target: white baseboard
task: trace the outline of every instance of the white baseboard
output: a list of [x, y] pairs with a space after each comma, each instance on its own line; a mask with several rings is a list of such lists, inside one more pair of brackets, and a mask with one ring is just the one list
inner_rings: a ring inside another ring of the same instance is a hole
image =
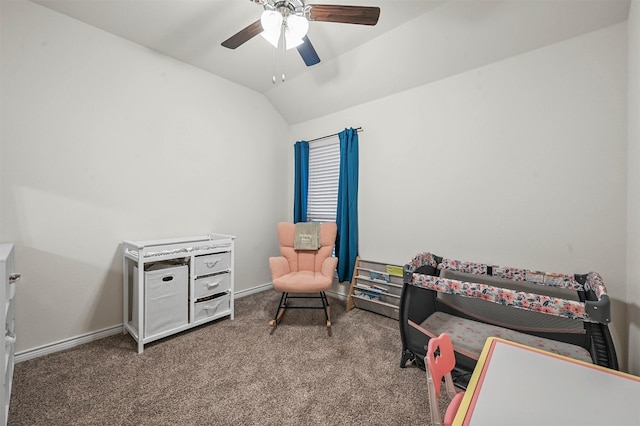
[[234, 299], [238, 299], [244, 297], [254, 294], [269, 290], [273, 288], [273, 286], [271, 282], [264, 284], [248, 289], [237, 291], [234, 292]]
[[[15, 354], [15, 362], [17, 363], [54, 353], [97, 340], [111, 336], [123, 332], [123, 325], [121, 324], [93, 332], [91, 332], [75, 337], [63, 340], [31, 349], [26, 350]], [[247, 289], [241, 290], [234, 293], [234, 299], [238, 299], [243, 297], [269, 290], [273, 288], [271, 282]], [[327, 291], [328, 295], [337, 299], [346, 300], [347, 296], [333, 291]]]
[[338, 293], [334, 291], [331, 290], [327, 291], [326, 292], [327, 295], [340, 300], [345, 301], [346, 301], [348, 296], [341, 293]]
[[15, 354], [15, 362], [18, 363], [24, 361], [64, 350], [86, 343], [114, 335], [123, 332], [123, 326], [121, 324], [97, 331], [88, 333], [75, 337], [63, 340], [24, 351]]

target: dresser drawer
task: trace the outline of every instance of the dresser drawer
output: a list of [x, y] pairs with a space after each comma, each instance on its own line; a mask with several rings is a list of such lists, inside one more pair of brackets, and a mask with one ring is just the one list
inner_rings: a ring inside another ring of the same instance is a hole
[[219, 314], [225, 313], [230, 313], [230, 295], [226, 294], [225, 295], [212, 299], [200, 302], [194, 303], [194, 316], [195, 321], [204, 319], [215, 316]]
[[226, 292], [230, 287], [230, 272], [222, 273], [195, 279], [195, 300], [219, 293]]
[[213, 254], [200, 256], [195, 256], [195, 276], [201, 276], [223, 271], [229, 269], [230, 263], [230, 253], [227, 252]]

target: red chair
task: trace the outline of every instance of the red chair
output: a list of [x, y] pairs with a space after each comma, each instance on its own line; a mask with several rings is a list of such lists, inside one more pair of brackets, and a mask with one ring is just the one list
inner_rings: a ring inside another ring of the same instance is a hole
[[[287, 308], [323, 309], [325, 313], [326, 324], [329, 335], [331, 335], [331, 324], [329, 303], [324, 291], [331, 289], [338, 258], [332, 256], [337, 233], [337, 223], [323, 223], [319, 225], [319, 247], [314, 250], [295, 250], [295, 236], [296, 224], [282, 222], [277, 225], [277, 229], [281, 256], [268, 258], [272, 275], [273, 289], [283, 293], [274, 319], [270, 321], [271, 333], [275, 330]], [[289, 304], [290, 299], [299, 299], [302, 298], [320, 298], [322, 306], [294, 305]], [[319, 296], [303, 295], [290, 295], [298, 293], [319, 293]]]
[[[449, 334], [443, 333], [436, 338], [430, 338], [428, 344], [425, 357], [426, 370], [428, 385], [428, 392], [432, 424], [439, 426], [447, 426], [451, 425], [464, 395], [464, 392], [457, 392], [452, 379], [451, 372], [454, 369], [456, 362], [452, 343]], [[451, 400], [446, 410], [443, 423], [439, 408], [438, 402], [441, 392], [441, 386], [443, 377], [445, 380], [445, 387], [448, 395]]]

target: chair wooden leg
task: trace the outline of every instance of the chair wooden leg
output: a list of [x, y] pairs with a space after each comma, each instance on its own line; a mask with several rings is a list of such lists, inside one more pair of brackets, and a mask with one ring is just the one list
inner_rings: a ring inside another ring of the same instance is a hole
[[288, 292], [287, 294], [286, 292], [282, 294], [278, 307], [275, 317], [275, 318], [270, 321], [269, 324], [271, 328], [271, 333], [272, 333], [280, 322], [284, 314], [286, 307], [286, 300]]
[[332, 323], [331, 322], [330, 307], [328, 304], [326, 307], [327, 323], [327, 327], [331, 327]]

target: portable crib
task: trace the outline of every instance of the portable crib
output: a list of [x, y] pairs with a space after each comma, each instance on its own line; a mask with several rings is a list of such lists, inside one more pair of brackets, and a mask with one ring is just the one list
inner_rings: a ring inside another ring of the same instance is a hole
[[463, 371], [456, 382], [463, 387], [475, 365], [487, 337], [496, 336], [614, 369], [618, 369], [616, 354], [608, 327], [610, 320], [610, 302], [602, 278], [596, 273], [567, 275], [447, 259], [428, 253], [420, 253], [404, 266], [404, 282], [400, 304], [400, 329], [403, 349], [400, 367], [404, 367], [411, 359], [424, 369], [425, 348], [429, 339], [445, 332], [451, 336], [456, 354], [456, 366]]

